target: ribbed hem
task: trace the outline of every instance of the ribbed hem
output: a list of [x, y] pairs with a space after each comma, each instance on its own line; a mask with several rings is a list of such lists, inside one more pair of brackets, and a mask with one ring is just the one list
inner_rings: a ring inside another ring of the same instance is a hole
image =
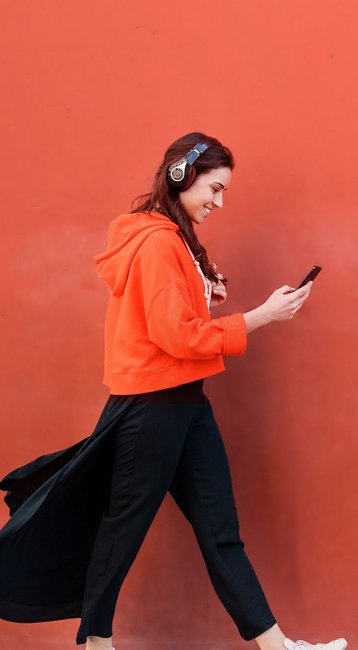
[[220, 317], [219, 320], [223, 328], [223, 355], [243, 355], [247, 348], [247, 333], [246, 324], [242, 313], [236, 313], [231, 315]]
[[226, 370], [222, 356], [218, 356], [210, 360], [180, 361], [161, 369], [151, 371], [132, 373], [114, 373], [107, 370], [104, 377], [103, 383], [110, 388], [110, 394], [126, 395], [137, 394], [169, 388], [217, 374]]

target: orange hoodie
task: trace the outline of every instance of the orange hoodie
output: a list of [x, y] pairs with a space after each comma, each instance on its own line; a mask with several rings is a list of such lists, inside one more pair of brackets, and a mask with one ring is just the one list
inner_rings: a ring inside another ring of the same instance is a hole
[[110, 297], [105, 326], [104, 384], [108, 386], [112, 394], [132, 394], [148, 392], [171, 387], [215, 374], [225, 370], [223, 355], [241, 355], [246, 351], [247, 339], [245, 322], [241, 312], [212, 319], [204, 293], [203, 281], [184, 242], [179, 233], [179, 227], [167, 217], [158, 212], [139, 212], [120, 215], [110, 223], [107, 250], [95, 256], [98, 274], [109, 285]]

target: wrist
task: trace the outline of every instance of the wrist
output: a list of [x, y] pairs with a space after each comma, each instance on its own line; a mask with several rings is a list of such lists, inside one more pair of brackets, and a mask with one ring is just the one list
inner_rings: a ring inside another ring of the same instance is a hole
[[266, 304], [266, 302], [258, 307], [258, 311], [259, 309], [262, 321], [262, 325], [266, 325], [270, 323], [273, 319], [271, 314]]
[[264, 304], [250, 311], [243, 314], [243, 316], [248, 333], [262, 326], [266, 325], [271, 322], [271, 318], [267, 308], [265, 304]]

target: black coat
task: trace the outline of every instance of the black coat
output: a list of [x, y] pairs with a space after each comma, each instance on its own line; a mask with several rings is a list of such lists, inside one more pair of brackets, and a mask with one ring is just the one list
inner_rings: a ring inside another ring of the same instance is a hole
[[133, 400], [133, 396], [127, 396], [114, 418], [108, 413], [106, 404], [93, 433], [71, 446], [59, 451], [39, 457], [7, 474], [0, 482], [0, 489], [7, 491], [4, 499], [9, 508], [10, 518], [0, 531], [0, 618], [16, 622], [37, 622], [80, 617], [87, 569], [98, 528], [109, 497], [112, 464], [111, 439], [110, 435]]

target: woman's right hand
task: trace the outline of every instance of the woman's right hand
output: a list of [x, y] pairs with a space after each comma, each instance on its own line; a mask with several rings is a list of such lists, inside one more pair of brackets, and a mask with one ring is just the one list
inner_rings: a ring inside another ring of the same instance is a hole
[[302, 306], [309, 296], [312, 284], [312, 280], [303, 287], [296, 290], [288, 285], [284, 285], [273, 292], [262, 306], [262, 307], [266, 314], [269, 322], [276, 321], [288, 320], [292, 319], [295, 314]]

